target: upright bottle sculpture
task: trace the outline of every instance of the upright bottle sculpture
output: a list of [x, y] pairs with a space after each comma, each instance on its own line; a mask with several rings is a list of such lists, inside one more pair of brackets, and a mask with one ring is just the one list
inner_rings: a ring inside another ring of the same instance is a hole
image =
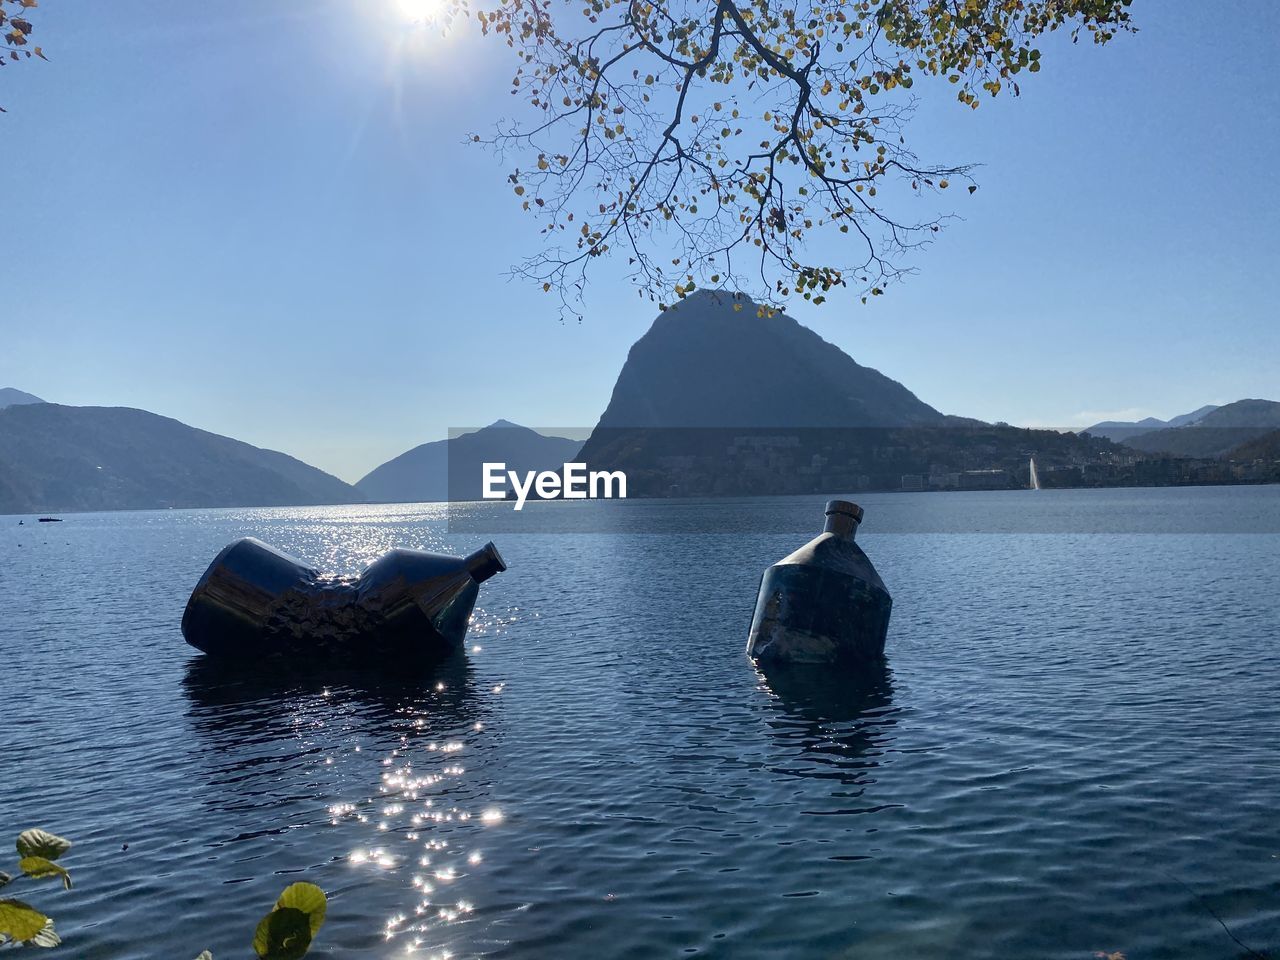
[[834, 500], [827, 502], [824, 533], [766, 570], [763, 576], [747, 646], [748, 653], [764, 666], [773, 663], [872, 665], [881, 661], [893, 602], [871, 562], [853, 539], [864, 512], [853, 502]]
[[408, 549], [391, 549], [356, 578], [326, 575], [252, 537], [228, 544], [215, 558], [194, 589], [182, 618], [182, 631], [188, 643], [217, 657], [258, 660], [269, 658], [339, 659], [371, 666], [393, 666], [408, 659], [436, 659], [461, 648], [481, 583], [507, 568], [492, 542], [464, 559]]

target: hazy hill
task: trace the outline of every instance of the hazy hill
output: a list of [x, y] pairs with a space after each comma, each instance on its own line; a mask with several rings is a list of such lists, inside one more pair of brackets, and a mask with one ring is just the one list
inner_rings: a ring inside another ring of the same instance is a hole
[[480, 499], [482, 492], [482, 465], [486, 462], [505, 462], [510, 470], [560, 470], [564, 463], [574, 460], [583, 441], [543, 435], [505, 420], [499, 420], [484, 428], [449, 439], [422, 444], [381, 465], [357, 482], [356, 487], [366, 499], [381, 502], [437, 502]]
[[355, 489], [341, 480], [288, 456], [194, 428], [162, 416], [131, 408], [77, 407], [40, 403], [10, 406], [0, 411], [0, 513], [27, 513], [41, 511], [136, 509], [172, 507], [270, 506], [353, 502], [360, 497]]
[[1086, 432], [1094, 436], [1101, 436], [1119, 442], [1123, 442], [1132, 437], [1164, 428], [1186, 426], [1197, 422], [1213, 411], [1220, 409], [1215, 405], [1206, 405], [1192, 412], [1176, 416], [1168, 420], [1161, 420], [1151, 416], [1139, 421], [1104, 421], [1085, 428], [1082, 432]]
[[1176, 456], [1204, 458], [1221, 456], [1244, 443], [1280, 427], [1280, 402], [1261, 399], [1244, 399], [1218, 408], [1191, 424], [1143, 433], [1125, 440], [1126, 445], [1147, 453], [1168, 453]]
[[16, 405], [34, 404], [45, 403], [42, 399], [31, 394], [9, 387], [0, 388], [0, 409]]
[[1224, 454], [1224, 458], [1235, 461], [1248, 463], [1256, 460], [1275, 461], [1280, 460], [1280, 430], [1274, 430], [1246, 442], [1236, 447]]
[[598, 427], [772, 427], [886, 427], [943, 423], [945, 416], [916, 397], [910, 390], [874, 369], [860, 365], [842, 351], [784, 313], [758, 318], [756, 304], [744, 296], [718, 291], [699, 291], [657, 316], [648, 332], [632, 346]]
[[1171, 427], [1176, 427], [1187, 426], [1200, 421], [1209, 414], [1219, 409], [1219, 405], [1210, 404], [1203, 406], [1192, 412], [1174, 417], [1167, 421], [1166, 426]]

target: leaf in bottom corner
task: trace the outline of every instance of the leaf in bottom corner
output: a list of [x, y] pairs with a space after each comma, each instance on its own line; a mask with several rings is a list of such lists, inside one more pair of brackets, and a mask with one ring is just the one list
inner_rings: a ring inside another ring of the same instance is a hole
[[257, 927], [253, 940], [254, 950], [262, 960], [300, 960], [308, 951], [312, 938], [310, 921], [307, 913], [292, 907], [277, 907], [264, 917]]
[[314, 884], [306, 882], [297, 882], [285, 888], [278, 899], [276, 905], [276, 909], [290, 907], [300, 910], [307, 915], [311, 934], [314, 939], [325, 919], [327, 910], [327, 899], [322, 889]]
[[0, 934], [5, 935], [18, 942], [28, 942], [41, 933], [50, 922], [49, 918], [27, 904], [13, 899], [0, 900]]

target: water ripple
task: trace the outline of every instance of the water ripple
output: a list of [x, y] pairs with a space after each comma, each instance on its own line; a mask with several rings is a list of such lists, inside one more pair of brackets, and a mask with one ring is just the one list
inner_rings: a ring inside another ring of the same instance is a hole
[[[77, 958], [244, 955], [254, 924], [286, 883], [306, 877], [331, 892], [331, 914], [314, 956], [711, 958], [1090, 957], [1099, 950], [1160, 959], [1238, 956], [1213, 914], [1261, 951], [1280, 944], [1280, 843], [1274, 813], [1280, 790], [1277, 620], [1280, 555], [1273, 536], [893, 535], [866, 543], [896, 598], [888, 670], [861, 680], [753, 670], [741, 651], [760, 569], [797, 545], [795, 536], [508, 535], [501, 544], [512, 570], [485, 585], [465, 658], [420, 675], [241, 676], [217, 670], [183, 645], [176, 627], [189, 589], [215, 551], [234, 536], [257, 535], [328, 569], [350, 574], [393, 544], [465, 552], [477, 544], [448, 534], [439, 506], [84, 514], [40, 535], [0, 518], [0, 648], [7, 664], [0, 797], [10, 833], [36, 823], [73, 837], [74, 891], [39, 891]], [[1277, 509], [1271, 491], [1232, 489], [1249, 517]], [[962, 507], [1035, 512], [1037, 501], [993, 494]], [[1078, 492], [1073, 510], [1123, 509], [1123, 501]], [[759, 501], [716, 504], [745, 531]], [[1195, 492], [1160, 491], [1172, 519]], [[154, 928], [157, 905], [183, 922]]]

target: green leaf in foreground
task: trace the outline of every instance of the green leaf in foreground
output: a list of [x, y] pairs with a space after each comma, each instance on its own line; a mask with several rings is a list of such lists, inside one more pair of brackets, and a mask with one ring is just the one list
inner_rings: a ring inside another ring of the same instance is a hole
[[303, 911], [290, 907], [278, 907], [262, 919], [255, 932], [253, 946], [258, 956], [264, 960], [299, 960], [306, 954], [312, 939], [311, 929], [308, 915]]
[[68, 851], [72, 845], [70, 841], [41, 829], [29, 829], [19, 835], [16, 842], [16, 848], [20, 858], [35, 857], [40, 857], [50, 860], [56, 860]]
[[54, 876], [60, 877], [65, 889], [71, 889], [72, 883], [69, 872], [59, 864], [40, 856], [29, 856], [19, 860], [19, 867], [26, 875], [35, 879], [41, 879]]
[[323, 890], [314, 884], [306, 882], [297, 882], [284, 889], [276, 903], [276, 909], [293, 908], [301, 911], [308, 916], [310, 932], [313, 938], [324, 923], [327, 909], [327, 899]]
[[20, 901], [11, 899], [2, 899], [0, 903], [0, 935], [4, 935], [19, 943], [31, 941], [39, 935], [50, 922], [49, 918], [32, 907]]

